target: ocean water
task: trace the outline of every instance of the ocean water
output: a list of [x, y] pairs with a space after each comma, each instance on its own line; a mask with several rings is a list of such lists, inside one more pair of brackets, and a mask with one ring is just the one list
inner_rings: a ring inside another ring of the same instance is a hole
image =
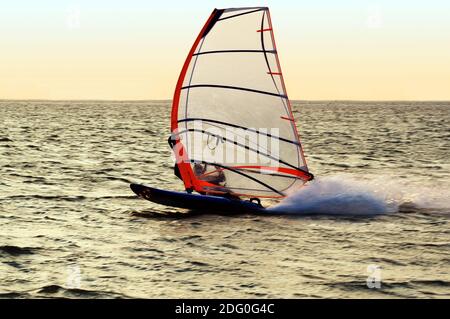
[[135, 197], [127, 185], [132, 182], [143, 182], [162, 189], [182, 190], [182, 185], [172, 174], [171, 154], [166, 142], [168, 136], [170, 101], [117, 102], [27, 101], [1, 101], [0, 106], [0, 297], [144, 298], [191, 297], [249, 298], [253, 297], [298, 298], [400, 298], [405, 297], [450, 298], [450, 102], [294, 102], [293, 106], [309, 167], [317, 179], [261, 215], [191, 214], [184, 211], [160, 206]]

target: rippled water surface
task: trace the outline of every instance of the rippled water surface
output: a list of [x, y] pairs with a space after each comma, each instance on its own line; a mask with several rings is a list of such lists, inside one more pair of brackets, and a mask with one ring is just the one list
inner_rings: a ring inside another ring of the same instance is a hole
[[[2, 101], [0, 109], [0, 297], [196, 297], [367, 297], [372, 298], [417, 297], [450, 298], [450, 163], [450, 103], [392, 102], [294, 102], [294, 108], [310, 170], [316, 175], [317, 180], [268, 211], [267, 215], [219, 215], [215, 214], [193, 215], [138, 199], [129, 190], [129, 182], [144, 182], [162, 189], [182, 190], [182, 184], [173, 176], [168, 145], [170, 102], [162, 101], [131, 102], [88, 102]], [[381, 280], [381, 288], [368, 289], [367, 277], [371, 283]]]

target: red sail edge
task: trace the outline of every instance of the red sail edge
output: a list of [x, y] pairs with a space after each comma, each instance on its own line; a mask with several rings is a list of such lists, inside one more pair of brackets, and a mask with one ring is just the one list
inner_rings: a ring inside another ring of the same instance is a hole
[[[186, 59], [178, 79], [174, 94], [172, 105], [171, 120], [171, 130], [172, 134], [178, 131], [178, 112], [181, 90], [186, 74], [194, 53], [205, 33], [214, 19], [217, 9], [214, 9], [196, 39]], [[202, 188], [199, 182], [195, 177], [191, 166], [187, 157], [187, 153], [177, 134], [176, 137], [174, 147], [174, 151], [178, 168], [186, 190], [192, 190], [201, 191]]]
[[[267, 8], [267, 14], [269, 25], [269, 29], [270, 31], [274, 49], [277, 53], [275, 57], [277, 63], [278, 71], [283, 89], [284, 93], [288, 96], [286, 88], [280, 61], [279, 60], [279, 54], [277, 50], [275, 38], [271, 19], [270, 12]], [[292, 108], [289, 97], [287, 99], [288, 107], [290, 115], [290, 119], [292, 119], [295, 130], [299, 144], [302, 145], [300, 137], [297, 126], [296, 126], [292, 110]], [[299, 148], [300, 155], [304, 164], [305, 164], [306, 171], [308, 171], [307, 163], [304, 156], [303, 147]], [[313, 179], [313, 175], [309, 175], [308, 177], [303, 180], [307, 181], [311, 180]]]

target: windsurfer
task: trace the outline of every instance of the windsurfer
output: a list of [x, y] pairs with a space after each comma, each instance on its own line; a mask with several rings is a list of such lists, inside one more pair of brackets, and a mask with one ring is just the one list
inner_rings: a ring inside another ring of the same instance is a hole
[[195, 163], [194, 166], [193, 170], [195, 175], [200, 179], [209, 183], [217, 185], [224, 185], [226, 180], [225, 175], [223, 171], [220, 167], [214, 166], [215, 170], [210, 172], [207, 172], [208, 165], [207, 164]]
[[[209, 183], [223, 186], [225, 183], [225, 174], [224, 176], [223, 170], [217, 167], [215, 171], [208, 173], [206, 173], [207, 168], [207, 164], [203, 164], [197, 163], [194, 166], [193, 170], [195, 175], [201, 180], [205, 181]], [[182, 180], [182, 179], [178, 165], [175, 164], [174, 169], [174, 173], [178, 178]]]
[[[214, 170], [207, 172], [208, 164], [196, 163], [195, 162], [193, 170], [198, 179], [205, 181], [209, 183], [221, 186], [225, 186], [226, 182], [226, 178], [224, 173], [224, 169], [215, 165], [214, 166]], [[240, 197], [235, 194], [228, 189], [227, 192], [223, 194], [219, 195], [231, 199], [240, 200]], [[203, 193], [207, 195], [207, 192]]]

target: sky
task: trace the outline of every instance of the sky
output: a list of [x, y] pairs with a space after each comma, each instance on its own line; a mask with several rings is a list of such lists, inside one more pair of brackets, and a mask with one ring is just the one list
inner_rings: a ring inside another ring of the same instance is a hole
[[287, 90], [291, 99], [310, 100], [450, 100], [450, 2], [442, 0], [417, 1], [395, 0], [368, 1], [364, 0], [229, 1], [195, 0], [188, 1], [112, 0], [22, 0], [12, 1], [0, 0], [0, 99], [76, 99], [128, 100], [171, 99], [180, 70], [192, 44], [212, 9], [245, 6], [269, 6]]

